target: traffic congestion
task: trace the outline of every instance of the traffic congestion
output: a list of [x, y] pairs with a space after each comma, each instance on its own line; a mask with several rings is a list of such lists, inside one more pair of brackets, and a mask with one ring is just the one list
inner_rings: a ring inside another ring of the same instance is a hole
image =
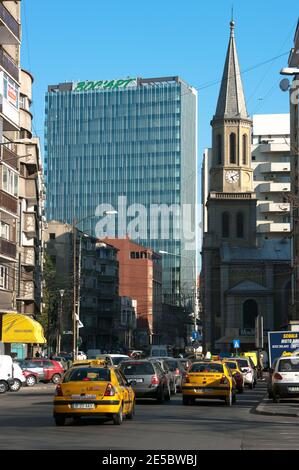
[[[121, 425], [125, 419], [132, 420], [138, 410], [138, 404], [145, 400], [162, 404], [170, 401], [173, 396], [180, 396], [180, 401], [176, 400], [176, 406], [190, 406], [208, 401], [210, 406], [220, 401], [227, 407], [238, 405], [238, 395], [246, 393], [257, 385], [258, 381], [266, 381], [268, 397], [277, 403], [284, 398], [299, 398], [299, 353], [285, 353], [269, 367], [260, 364], [257, 352], [243, 352], [238, 355], [221, 354], [217, 355], [206, 354], [180, 355], [181, 357], [149, 355], [142, 351], [132, 351], [129, 355], [117, 353], [111, 354], [86, 354], [81, 351], [76, 360], [72, 361], [71, 354], [64, 353], [50, 358], [40, 357], [28, 358], [20, 360], [7, 355], [0, 356], [0, 393], [20, 391], [21, 387], [34, 387], [40, 383], [51, 383], [56, 386], [53, 398], [53, 415], [55, 426], [63, 426], [71, 418], [75, 423], [86, 417], [102, 417], [111, 421], [116, 425]], [[152, 353], [159, 353], [162, 349], [155, 349]]]

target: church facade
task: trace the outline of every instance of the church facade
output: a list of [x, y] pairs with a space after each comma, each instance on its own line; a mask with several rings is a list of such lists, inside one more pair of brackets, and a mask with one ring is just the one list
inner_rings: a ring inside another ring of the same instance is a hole
[[263, 314], [265, 332], [282, 327], [288, 321], [288, 310], [290, 286], [289, 244], [281, 240], [264, 240], [262, 245], [257, 244], [256, 213], [256, 195], [253, 188], [253, 170], [251, 166], [251, 144], [252, 122], [247, 112], [234, 35], [235, 25], [231, 20], [230, 27], [230, 37], [219, 95], [215, 114], [211, 122], [212, 130], [212, 151], [206, 152], [204, 169], [205, 189], [206, 193], [203, 197], [204, 211], [204, 228], [202, 254], [202, 285], [204, 345], [206, 350], [217, 351], [231, 351], [233, 339], [240, 339], [242, 350], [255, 349], [255, 339], [254, 335], [255, 319], [258, 314]]

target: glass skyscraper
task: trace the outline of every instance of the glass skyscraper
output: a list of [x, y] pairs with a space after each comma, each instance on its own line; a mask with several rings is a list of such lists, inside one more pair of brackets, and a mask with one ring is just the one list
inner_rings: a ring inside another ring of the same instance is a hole
[[[134, 239], [145, 246], [171, 253], [163, 256], [163, 288], [166, 301], [178, 300], [180, 296], [187, 297], [195, 286], [196, 260], [196, 234], [193, 243], [176, 234], [188, 225], [191, 216], [191, 229], [196, 232], [197, 150], [197, 92], [178, 77], [162, 77], [150, 79], [130, 79], [65, 83], [49, 86], [46, 96], [45, 161], [47, 180], [47, 219], [71, 223], [73, 219], [84, 220], [79, 225], [80, 229], [96, 235], [96, 225], [99, 220], [95, 215], [96, 208], [101, 204], [110, 204], [118, 213], [115, 217], [116, 231], [114, 236], [125, 237], [128, 233], [132, 237], [128, 225], [132, 219], [132, 204], [142, 205], [147, 210], [147, 216], [141, 232]], [[170, 207], [175, 204], [185, 208], [184, 215], [188, 221], [170, 215], [169, 236], [156, 235], [162, 221], [154, 223], [150, 216], [150, 207], [163, 204]], [[128, 210], [126, 229], [119, 230], [119, 220], [123, 213], [119, 206], [119, 196], [125, 197]]]

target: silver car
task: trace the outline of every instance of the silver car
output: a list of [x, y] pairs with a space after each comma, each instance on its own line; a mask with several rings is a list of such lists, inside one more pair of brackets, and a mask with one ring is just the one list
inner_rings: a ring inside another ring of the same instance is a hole
[[159, 362], [160, 366], [166, 375], [168, 380], [169, 385], [171, 394], [174, 395], [177, 393], [177, 389], [176, 378], [174, 370], [171, 370], [171, 369], [168, 363], [168, 359], [164, 357], [157, 357], [153, 358], [151, 357], [148, 359], [154, 362]]

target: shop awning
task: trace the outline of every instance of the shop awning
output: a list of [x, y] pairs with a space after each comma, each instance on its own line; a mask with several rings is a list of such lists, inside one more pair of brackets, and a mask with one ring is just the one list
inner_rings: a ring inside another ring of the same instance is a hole
[[0, 315], [0, 323], [2, 335], [2, 338], [0, 334], [0, 341], [7, 343], [34, 343], [43, 344], [47, 342], [44, 336], [43, 327], [35, 320], [25, 315], [20, 314], [16, 313], [5, 313]]

